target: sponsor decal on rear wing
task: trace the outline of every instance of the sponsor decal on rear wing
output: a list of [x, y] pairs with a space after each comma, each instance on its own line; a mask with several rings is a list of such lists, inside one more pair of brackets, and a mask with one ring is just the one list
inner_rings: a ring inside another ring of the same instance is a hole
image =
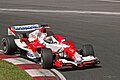
[[37, 24], [33, 24], [35, 25], [27, 25], [17, 26], [13, 26], [13, 28], [17, 31], [21, 31], [19, 30], [24, 31], [28, 30], [26, 31], [31, 30], [35, 30], [35, 28], [39, 28], [39, 25]]
[[13, 29], [16, 31], [29, 31], [34, 30], [38, 28], [51, 28], [47, 25], [44, 25], [34, 24], [32, 25], [26, 25], [16, 26], [12, 26], [12, 30]]

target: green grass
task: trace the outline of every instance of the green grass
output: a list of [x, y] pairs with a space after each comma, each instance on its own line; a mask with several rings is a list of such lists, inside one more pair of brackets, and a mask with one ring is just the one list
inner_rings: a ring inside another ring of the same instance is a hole
[[32, 77], [28, 75], [25, 71], [12, 64], [2, 60], [0, 60], [0, 80], [32, 80]]

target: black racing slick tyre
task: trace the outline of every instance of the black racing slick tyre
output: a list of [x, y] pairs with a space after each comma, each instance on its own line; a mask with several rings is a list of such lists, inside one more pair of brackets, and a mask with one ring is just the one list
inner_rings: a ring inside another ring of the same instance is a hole
[[82, 46], [82, 52], [83, 56], [95, 56], [94, 51], [94, 49], [92, 45], [90, 44], [86, 44]]
[[53, 36], [55, 34], [51, 31], [48, 31], [47, 34], [47, 36]]
[[8, 35], [8, 36], [3, 37], [1, 41], [2, 45], [2, 49], [4, 54], [9, 54], [10, 55], [14, 54], [17, 49], [17, 47], [14, 40], [16, 38], [12, 35]]
[[45, 49], [47, 48], [41, 50], [41, 64], [43, 69], [51, 69], [53, 66], [53, 57], [51, 49]]

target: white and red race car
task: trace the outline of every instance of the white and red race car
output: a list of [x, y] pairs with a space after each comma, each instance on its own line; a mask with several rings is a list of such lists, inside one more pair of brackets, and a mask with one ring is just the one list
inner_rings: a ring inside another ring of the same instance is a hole
[[41, 64], [43, 68], [48, 69], [53, 68], [53, 66], [58, 67], [60, 67], [70, 65], [78, 67], [83, 67], [87, 65], [92, 65], [100, 63], [99, 59], [96, 56], [95, 58], [93, 46], [91, 44], [87, 44], [83, 45], [81, 49], [78, 49], [74, 47], [74, 45], [73, 41], [70, 40], [66, 41], [65, 37], [61, 35], [57, 34], [55, 34], [51, 31], [49, 31], [50, 26], [46, 25], [33, 24], [31, 25], [26, 25], [16, 26], [12, 26], [8, 28], [8, 35], [2, 38], [1, 43], [2, 41], [2, 48], [4, 53], [7, 54], [15, 54], [17, 50], [19, 53], [23, 55], [23, 53], [27, 57], [34, 60], [35, 61]]

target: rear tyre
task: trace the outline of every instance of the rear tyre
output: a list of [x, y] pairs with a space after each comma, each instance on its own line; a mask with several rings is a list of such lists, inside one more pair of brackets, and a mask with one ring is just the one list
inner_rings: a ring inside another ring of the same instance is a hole
[[51, 69], [53, 66], [53, 57], [51, 49], [42, 49], [41, 54], [41, 62], [43, 69]]
[[82, 46], [82, 50], [83, 56], [95, 56], [94, 51], [94, 49], [92, 45], [90, 44], [86, 44]]
[[17, 47], [14, 40], [16, 38], [12, 35], [8, 35], [8, 36], [3, 37], [1, 41], [2, 45], [2, 47], [4, 54], [10, 54], [10, 55], [14, 54], [17, 49]]

